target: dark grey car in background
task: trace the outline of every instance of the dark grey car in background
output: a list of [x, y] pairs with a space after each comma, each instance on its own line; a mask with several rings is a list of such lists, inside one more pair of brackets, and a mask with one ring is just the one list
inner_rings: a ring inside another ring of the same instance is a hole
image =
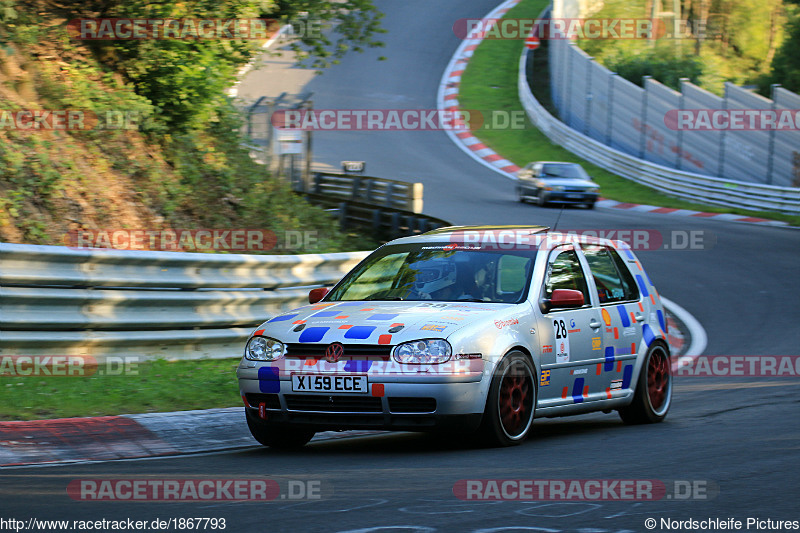
[[539, 206], [543, 206], [551, 202], [556, 203], [584, 205], [592, 209], [599, 196], [599, 185], [591, 180], [591, 178], [579, 164], [564, 162], [550, 162], [538, 161], [529, 163], [517, 173], [518, 181], [516, 187], [517, 195], [520, 202], [531, 200], [535, 201]]

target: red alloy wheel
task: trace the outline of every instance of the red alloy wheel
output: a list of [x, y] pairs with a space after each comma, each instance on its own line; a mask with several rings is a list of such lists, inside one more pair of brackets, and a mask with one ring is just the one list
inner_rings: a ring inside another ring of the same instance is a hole
[[527, 374], [513, 375], [509, 371], [502, 379], [499, 394], [499, 411], [502, 424], [507, 434], [511, 436], [517, 436], [525, 429], [529, 422], [531, 407], [530, 402], [532, 382]]
[[665, 354], [662, 350], [655, 350], [651, 355], [649, 359], [647, 376], [648, 392], [650, 403], [653, 410], [659, 410], [663, 404], [668, 390], [670, 374], [669, 362]]

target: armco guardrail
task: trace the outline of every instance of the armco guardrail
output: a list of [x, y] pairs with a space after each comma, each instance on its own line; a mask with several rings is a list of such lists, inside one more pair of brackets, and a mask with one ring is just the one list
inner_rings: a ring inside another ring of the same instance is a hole
[[98, 249], [78, 250], [62, 247], [26, 245], [0, 243], [0, 355], [90, 355], [100, 359], [109, 355], [121, 357], [184, 359], [234, 357], [241, 355], [245, 340], [254, 327], [264, 320], [281, 312], [307, 303], [308, 286], [332, 285], [366, 256], [367, 252], [281, 256], [267, 256], [125, 251]]
[[422, 213], [423, 205], [423, 184], [358, 175], [317, 172], [313, 174], [309, 192], [318, 195], [332, 196], [338, 198], [361, 202], [379, 207], [394, 209], [416, 213]]
[[369, 203], [342, 198], [326, 194], [315, 194], [307, 193], [305, 195], [310, 203], [335, 211], [338, 217], [340, 228], [344, 230], [355, 226], [369, 230], [376, 239], [383, 240], [390, 240], [399, 237], [423, 233], [438, 228], [453, 225], [447, 221], [419, 213], [380, 206], [375, 203]]
[[757, 210], [770, 210], [796, 214], [800, 214], [800, 189], [732, 181], [674, 169], [655, 164], [619, 151], [574, 130], [551, 115], [533, 96], [526, 75], [526, 63], [529, 51], [524, 50], [520, 59], [518, 73], [518, 96], [529, 118], [550, 140], [577, 155], [609, 171], [624, 177], [650, 186], [666, 194], [694, 201]]

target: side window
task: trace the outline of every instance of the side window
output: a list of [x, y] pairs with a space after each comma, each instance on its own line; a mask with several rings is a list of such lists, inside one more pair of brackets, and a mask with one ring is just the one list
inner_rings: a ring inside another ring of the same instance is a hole
[[624, 261], [613, 248], [609, 248], [608, 250], [621, 276], [626, 297], [626, 300], [639, 300], [640, 295], [638, 286], [633, 276]]
[[533, 168], [533, 175], [535, 176], [539, 176], [542, 166], [542, 164], [535, 164]]
[[617, 253], [612, 249], [605, 246], [593, 245], [585, 245], [583, 251], [593, 276], [601, 305], [633, 300], [638, 299], [638, 289], [630, 273]]
[[543, 294], [545, 298], [549, 299], [555, 289], [569, 289], [581, 291], [583, 293], [585, 302], [590, 303], [586, 280], [577, 255], [572, 246], [560, 248], [553, 251], [548, 262], [548, 269], [545, 281]]

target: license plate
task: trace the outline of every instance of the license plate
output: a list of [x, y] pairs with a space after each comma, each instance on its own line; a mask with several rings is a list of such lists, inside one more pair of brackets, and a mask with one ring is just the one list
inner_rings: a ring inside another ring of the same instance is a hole
[[303, 374], [292, 376], [292, 392], [349, 393], [368, 393], [368, 381], [366, 376], [348, 375], [332, 375]]
[[578, 199], [583, 197], [583, 195], [579, 194], [569, 194], [568, 193], [567, 198], [576, 199]]

